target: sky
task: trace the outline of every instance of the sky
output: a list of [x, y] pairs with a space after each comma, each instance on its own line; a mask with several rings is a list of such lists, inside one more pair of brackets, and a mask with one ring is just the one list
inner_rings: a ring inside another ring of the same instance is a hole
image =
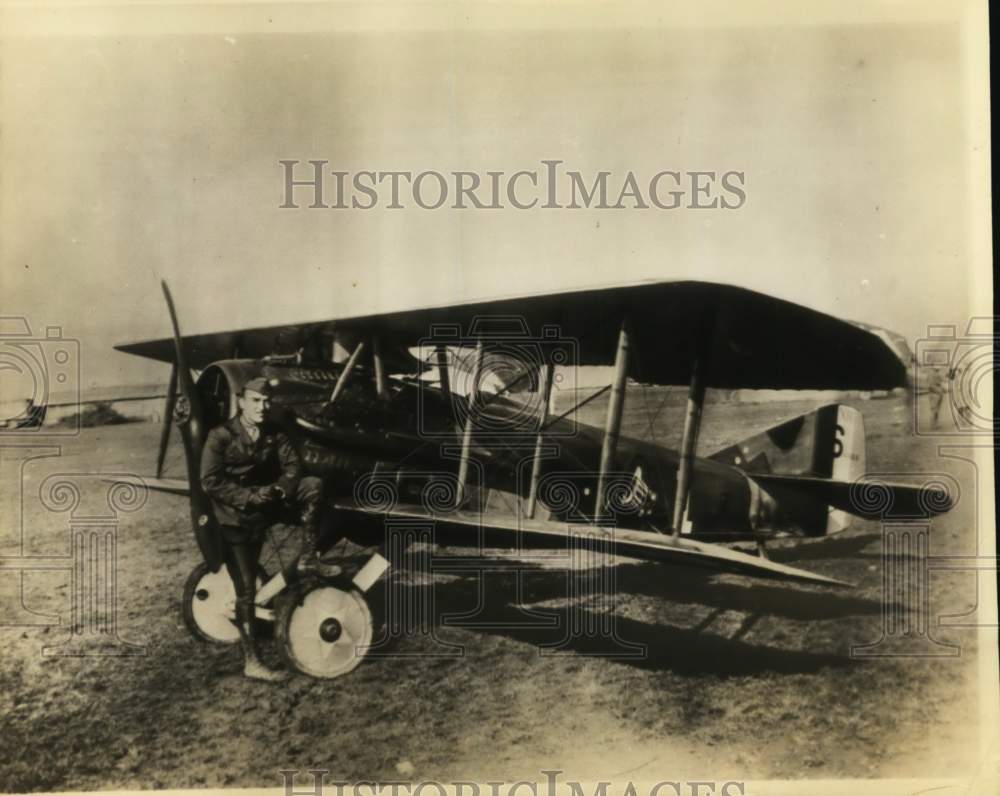
[[[744, 285], [843, 317], [883, 326], [914, 340], [931, 324], [965, 324], [971, 313], [987, 312], [980, 173], [988, 150], [968, 25], [929, 15], [906, 25], [891, 21], [885, 5], [847, 25], [824, 14], [727, 18], [717, 6], [673, 16], [639, 6], [617, 15], [513, 12], [501, 20], [491, 8], [433, 4], [422, 14], [346, 5], [326, 7], [215, 9], [178, 11], [113, 9], [56, 18], [23, 10], [0, 25], [0, 315], [26, 317], [35, 332], [53, 325], [80, 342], [81, 384], [140, 384], [166, 378], [165, 367], [112, 351], [113, 344], [170, 334], [158, 280], [169, 280], [185, 332], [205, 332], [646, 279], [694, 278]], [[419, 209], [284, 209], [283, 159], [322, 159], [339, 171], [542, 171], [542, 159], [557, 159], [588, 178], [607, 170], [614, 186], [632, 170], [641, 182], [662, 170], [742, 172], [746, 199], [738, 209]]]

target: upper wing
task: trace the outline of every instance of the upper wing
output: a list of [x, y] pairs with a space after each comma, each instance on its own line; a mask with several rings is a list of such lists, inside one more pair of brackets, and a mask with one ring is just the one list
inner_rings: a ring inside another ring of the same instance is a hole
[[[253, 357], [290, 352], [317, 337], [378, 335], [385, 350], [401, 351], [427, 340], [436, 325], [459, 326], [468, 337], [479, 320], [499, 316], [518, 319], [531, 335], [542, 335], [545, 325], [557, 331], [559, 339], [572, 341], [578, 365], [606, 365], [614, 361], [618, 330], [625, 320], [631, 333], [630, 377], [647, 384], [688, 384], [696, 352], [702, 355], [706, 385], [719, 388], [795, 389], [890, 389], [907, 384], [908, 355], [894, 336], [750, 290], [722, 284], [690, 281], [673, 281], [528, 296], [334, 319], [324, 323], [260, 328], [184, 337], [191, 367], [202, 368], [216, 360], [236, 356]], [[173, 362], [172, 338], [117, 345], [118, 350], [166, 362]]]
[[[296, 351], [316, 329], [315, 325], [252, 328], [205, 334], [187, 335], [182, 338], [190, 367], [201, 369], [218, 360], [242, 357], [256, 358], [275, 353], [290, 353]], [[115, 345], [116, 350], [172, 364], [175, 358], [173, 337], [166, 337], [161, 339]]]

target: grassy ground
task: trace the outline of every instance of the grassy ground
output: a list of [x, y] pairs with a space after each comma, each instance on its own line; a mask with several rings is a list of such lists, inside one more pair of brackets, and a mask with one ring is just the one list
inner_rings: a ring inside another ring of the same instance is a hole
[[[882, 636], [882, 543], [879, 525], [860, 521], [838, 537], [777, 545], [772, 557], [859, 584], [853, 591], [835, 591], [624, 561], [616, 566], [617, 589], [568, 597], [564, 570], [527, 564], [518, 572], [460, 573], [406, 585], [411, 595], [433, 598], [436, 622], [396, 643], [396, 657], [368, 661], [344, 679], [322, 682], [298, 676], [278, 687], [245, 681], [236, 649], [207, 646], [190, 639], [181, 622], [180, 589], [198, 559], [183, 499], [154, 493], [140, 510], [120, 516], [118, 540], [118, 635], [146, 652], [136, 657], [44, 657], [41, 648], [67, 639], [70, 575], [63, 570], [25, 575], [22, 610], [19, 577], [6, 571], [0, 581], [0, 718], [0, 787], [2, 791], [280, 785], [279, 768], [329, 768], [331, 778], [538, 778], [540, 769], [564, 769], [567, 778], [682, 779], [686, 777], [803, 778], [952, 776], [968, 770], [977, 756], [976, 638], [968, 628], [933, 628], [936, 640], [958, 645], [953, 657], [852, 658], [850, 646], [875, 642]], [[16, 555], [22, 527], [27, 554], [68, 555], [70, 515], [43, 507], [38, 492], [50, 473], [151, 472], [159, 429], [150, 423], [90, 429], [61, 442], [61, 456], [22, 462], [27, 452], [3, 448], [1, 555]], [[933, 556], [973, 553], [976, 530], [970, 467], [938, 455], [935, 440], [909, 435], [910, 411], [895, 399], [859, 403], [869, 428], [868, 463], [872, 472], [950, 472], [964, 484], [964, 496], [955, 510], [933, 522], [930, 545]], [[710, 405], [704, 423], [704, 451], [738, 439], [809, 407], [786, 404]], [[935, 573], [930, 579], [930, 615], [961, 614], [975, 607], [975, 581], [970, 573]], [[614, 643], [566, 637], [565, 627], [581, 618], [614, 623]], [[647, 435], [651, 429], [649, 403], [630, 391], [625, 433]], [[652, 432], [669, 445], [679, 437], [678, 408], [666, 407], [652, 423]], [[88, 480], [77, 514], [107, 512], [97, 481]], [[555, 626], [518, 610], [518, 591], [532, 608], [555, 618]], [[445, 617], [479, 605], [474, 622], [459, 626]], [[593, 653], [626, 652], [645, 645], [639, 657], [607, 657]]]

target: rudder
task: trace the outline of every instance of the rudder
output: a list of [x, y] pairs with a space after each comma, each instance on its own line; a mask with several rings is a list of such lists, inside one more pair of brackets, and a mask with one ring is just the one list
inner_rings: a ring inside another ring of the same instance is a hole
[[[864, 475], [866, 466], [866, 440], [863, 417], [860, 411], [851, 407], [840, 405], [833, 405], [822, 409], [835, 411], [830, 413], [833, 424], [832, 433], [827, 437], [833, 441], [829, 448], [829, 465], [824, 457], [821, 463], [829, 469], [828, 473], [817, 472], [817, 474], [834, 480], [852, 483]], [[828, 534], [844, 530], [850, 525], [852, 517], [847, 512], [829, 507], [826, 530]], [[817, 452], [821, 451], [821, 446], [817, 446]]]

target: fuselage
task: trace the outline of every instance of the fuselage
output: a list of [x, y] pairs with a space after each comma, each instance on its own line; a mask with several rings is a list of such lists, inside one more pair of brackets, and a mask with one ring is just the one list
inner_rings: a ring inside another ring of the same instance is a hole
[[[323, 478], [331, 495], [356, 493], [361, 482], [376, 472], [389, 479], [402, 500], [419, 502], [434, 482], [453, 481], [458, 470], [462, 438], [472, 416], [467, 494], [495, 493], [510, 496], [523, 506], [531, 491], [532, 465], [537, 454], [541, 462], [536, 489], [536, 511], [564, 521], [593, 519], [598, 512], [596, 494], [603, 430], [576, 421], [572, 415], [550, 420], [539, 438], [537, 406], [502, 395], [480, 394], [473, 406], [466, 396], [446, 393], [436, 386], [416, 378], [390, 378], [382, 396], [377, 395], [373, 380], [360, 371], [351, 375], [335, 402], [328, 401], [343, 366], [326, 364], [313, 367], [257, 360], [227, 360], [208, 366], [198, 379], [198, 390], [207, 409], [207, 428], [235, 413], [235, 396], [247, 379], [262, 375], [273, 384], [271, 420], [282, 426], [294, 441], [306, 470]], [[679, 459], [677, 452], [652, 441], [620, 436], [612, 470], [607, 475], [602, 520], [632, 529], [670, 531]], [[719, 539], [756, 538], [767, 532], [761, 521], [762, 494], [742, 469], [700, 457], [694, 461], [684, 532], [696, 537]]]

